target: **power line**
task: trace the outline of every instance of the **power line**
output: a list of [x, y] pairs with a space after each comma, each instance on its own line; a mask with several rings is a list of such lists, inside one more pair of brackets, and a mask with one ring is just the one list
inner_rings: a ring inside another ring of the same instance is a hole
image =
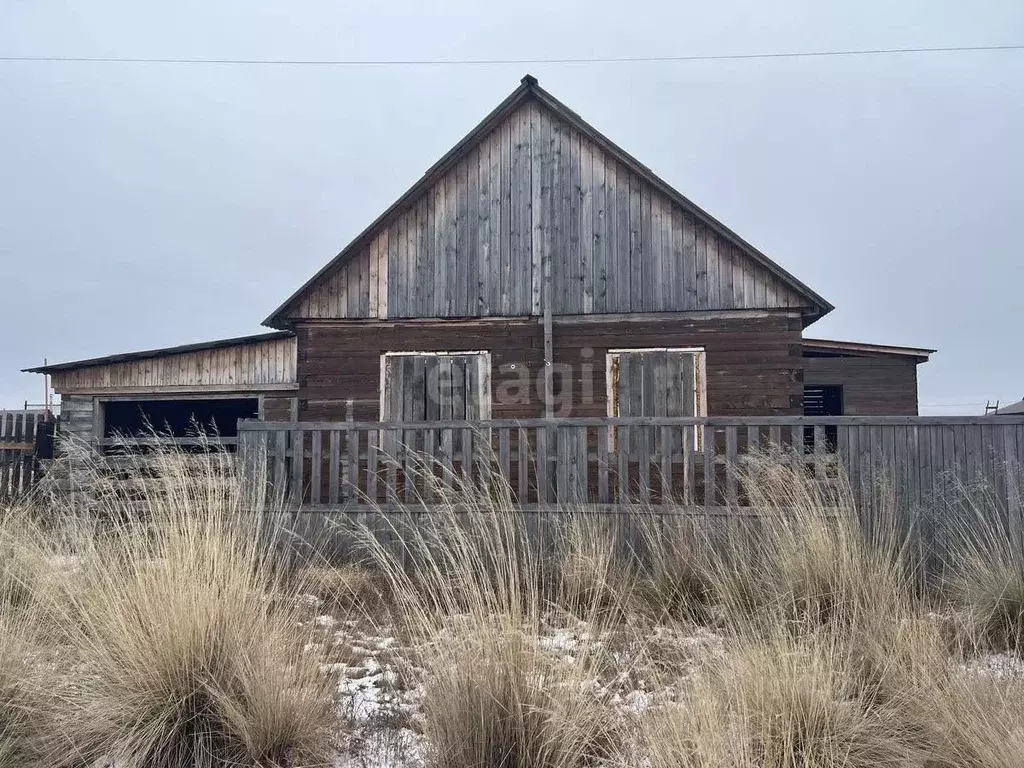
[[270, 66], [330, 66], [353, 67], [422, 66], [559, 65], [653, 63], [839, 57], [994, 51], [1024, 51], [1024, 44], [1000, 45], [891, 48], [785, 52], [665, 56], [494, 59], [385, 59], [381, 60], [341, 59], [257, 59], [189, 58], [103, 57], [71, 56], [0, 56], [0, 62], [100, 63], [135, 64], [249, 65]]
[[936, 408], [969, 407], [976, 407], [984, 406], [986, 402], [973, 402], [969, 403], [920, 403], [921, 407]]

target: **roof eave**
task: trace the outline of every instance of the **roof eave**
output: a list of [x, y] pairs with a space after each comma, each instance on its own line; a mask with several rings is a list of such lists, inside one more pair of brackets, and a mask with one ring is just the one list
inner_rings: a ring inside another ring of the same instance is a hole
[[47, 374], [56, 373], [65, 371], [159, 357], [233, 346], [243, 345], [293, 337], [294, 333], [288, 329], [272, 332], [155, 349], [124, 353], [22, 369], [21, 372]]
[[874, 344], [827, 339], [805, 339], [801, 340], [804, 347], [816, 350], [882, 355], [913, 358], [917, 364], [927, 362], [932, 354], [937, 353], [935, 349]]

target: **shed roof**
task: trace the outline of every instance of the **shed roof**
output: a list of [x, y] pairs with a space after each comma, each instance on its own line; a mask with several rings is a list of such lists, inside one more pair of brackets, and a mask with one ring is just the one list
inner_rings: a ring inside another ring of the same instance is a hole
[[912, 357], [919, 363], [927, 362], [931, 354], [935, 353], [936, 349], [919, 348], [834, 340], [803, 338], [802, 343], [805, 350], [850, 355]]
[[360, 249], [368, 244], [376, 233], [415, 200], [481, 141], [493, 128], [529, 100], [535, 100], [567, 122], [690, 214], [733, 244], [743, 253], [807, 300], [809, 309], [805, 316], [806, 325], [833, 310], [834, 306], [753, 246], [684, 196], [639, 161], [602, 134], [572, 110], [541, 87], [535, 77], [527, 74], [516, 89], [438, 161], [400, 197], [338, 254], [299, 288], [263, 321], [263, 325], [275, 328], [288, 328], [287, 311], [326, 274], [359, 253]]
[[1018, 415], [1024, 415], [1024, 399], [1022, 401], [1005, 406], [1004, 406], [993, 412], [989, 415], [1001, 416]]
[[252, 344], [292, 337], [294, 332], [284, 330], [232, 338], [216, 340], [170, 347], [125, 353], [23, 369], [22, 372], [47, 374], [101, 365], [147, 359], [191, 352]]

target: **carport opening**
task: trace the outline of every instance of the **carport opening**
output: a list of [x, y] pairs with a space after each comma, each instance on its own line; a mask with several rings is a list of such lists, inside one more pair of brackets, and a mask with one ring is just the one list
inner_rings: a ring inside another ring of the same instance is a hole
[[257, 398], [227, 398], [219, 399], [151, 400], [110, 401], [105, 404], [104, 415], [104, 437], [149, 437], [155, 432], [161, 436], [184, 437], [195, 437], [201, 433], [228, 438], [237, 437], [237, 420], [258, 418], [259, 403]]

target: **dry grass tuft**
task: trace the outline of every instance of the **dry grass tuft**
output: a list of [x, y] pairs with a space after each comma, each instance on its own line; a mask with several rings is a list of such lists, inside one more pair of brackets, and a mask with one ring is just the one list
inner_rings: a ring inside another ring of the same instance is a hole
[[[720, 561], [722, 550], [716, 549], [706, 530], [706, 522], [682, 515], [667, 518], [646, 510], [638, 513], [638, 529], [641, 535], [640, 576], [636, 586], [638, 606], [655, 621], [690, 621], [702, 624], [715, 624], [720, 618], [720, 600], [724, 578], [734, 581], [744, 578], [743, 571], [723, 569]], [[738, 584], [733, 589], [739, 593]]]
[[759, 514], [749, 531], [731, 537], [719, 561], [720, 600], [728, 614], [742, 622], [752, 612], [772, 623], [777, 613], [788, 621], [812, 626], [857, 620], [888, 609], [902, 610], [913, 595], [920, 559], [911, 547], [911, 531], [893, 506], [879, 508], [874, 528], [864, 530], [851, 490], [843, 477], [822, 484], [775, 456], [753, 457], [741, 477], [744, 489]]
[[390, 601], [386, 580], [373, 570], [359, 564], [344, 564], [336, 566], [324, 564], [305, 566], [292, 580], [293, 590], [307, 593], [319, 598], [335, 615], [342, 616], [354, 613], [362, 615], [370, 614], [379, 616], [386, 611]]
[[566, 768], [594, 765], [598, 760], [610, 758], [617, 746], [616, 725], [608, 711], [600, 706], [593, 694], [581, 687], [575, 670], [560, 667], [558, 662], [545, 656], [533, 641], [507, 626], [479, 637], [462, 636], [454, 640], [446, 668], [433, 667], [423, 707], [432, 765], [441, 768]]
[[718, 765], [725, 766], [846, 766], [850, 768], [922, 765], [929, 754], [927, 730], [907, 714], [910, 701], [904, 693], [891, 698], [878, 698], [878, 688], [865, 685], [842, 638], [831, 632], [820, 632], [798, 638], [781, 630], [769, 637], [745, 640], [733, 647], [698, 676], [681, 707], [667, 712], [649, 722], [647, 736], [653, 768]]
[[954, 603], [966, 615], [969, 638], [981, 648], [998, 651], [1009, 651], [1019, 656], [1024, 654], [1024, 541], [1011, 523], [992, 509], [962, 492], [959, 496], [967, 508], [966, 518], [950, 527], [952, 546], [946, 557], [948, 591]]
[[637, 577], [634, 560], [623, 555], [621, 543], [614, 527], [599, 517], [573, 513], [567, 509], [567, 520], [561, 528], [555, 544], [559, 553], [557, 563], [558, 589], [554, 597], [561, 608], [577, 619], [604, 624], [623, 620], [637, 612]]
[[[366, 529], [361, 536], [372, 563], [386, 578], [395, 601], [394, 612], [409, 632], [423, 643], [422, 661], [427, 674], [424, 730], [429, 743], [430, 764], [439, 768], [574, 768], [611, 755], [618, 746], [618, 726], [592, 689], [598, 657], [591, 639], [600, 635], [604, 618], [623, 612], [612, 603], [615, 560], [606, 556], [607, 532], [583, 523], [562, 533], [568, 548], [558, 565], [572, 564], [560, 572], [560, 615], [589, 618], [589, 636], [575, 642], [571, 656], [556, 659], [543, 648], [550, 611], [549, 561], [539, 552], [509, 494], [497, 477], [485, 478], [481, 487], [456, 476], [436, 483], [433, 496], [441, 500], [431, 513], [419, 515], [417, 527], [405, 531], [406, 554], [415, 565], [415, 575]], [[426, 468], [429, 483], [439, 476], [437, 469]]]
[[42, 764], [40, 752], [47, 734], [44, 719], [46, 712], [45, 683], [40, 685], [39, 675], [28, 662], [34, 652], [31, 629], [22, 618], [10, 615], [7, 610], [0, 609], [0, 768], [17, 768]]
[[[54, 599], [55, 609], [63, 612], [69, 658], [76, 682], [65, 690], [57, 726], [67, 742], [54, 740], [51, 765], [73, 765], [106, 757], [124, 766], [288, 766], [324, 764], [331, 756], [334, 719], [330, 694], [315, 658], [305, 653], [295, 611], [274, 598], [281, 586], [270, 549], [255, 519], [247, 510], [242, 485], [211, 458], [164, 455], [150, 458], [146, 481], [132, 490], [133, 498], [113, 497], [105, 520], [119, 521], [81, 553], [78, 577]], [[123, 515], [132, 502], [137, 513]]]

